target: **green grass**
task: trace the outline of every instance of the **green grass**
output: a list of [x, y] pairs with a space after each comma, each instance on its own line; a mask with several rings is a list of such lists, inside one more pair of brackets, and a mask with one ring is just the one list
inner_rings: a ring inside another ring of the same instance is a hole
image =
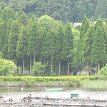
[[82, 83], [82, 87], [85, 88], [97, 88], [95, 89], [100, 88], [107, 89], [107, 80], [83, 80]]

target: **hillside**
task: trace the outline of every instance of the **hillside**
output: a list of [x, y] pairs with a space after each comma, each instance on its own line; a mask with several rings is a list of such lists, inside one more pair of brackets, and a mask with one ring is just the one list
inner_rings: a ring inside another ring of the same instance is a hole
[[[107, 36], [106, 7], [107, 1], [105, 0], [48, 0], [1, 0], [0, 3], [0, 57], [5, 59], [14, 61], [17, 66], [17, 72], [15, 72], [15, 75], [94, 75], [98, 74], [99, 70], [106, 65], [107, 61]], [[0, 71], [0, 75], [7, 75], [9, 75], [5, 73], [3, 74], [2, 71], [6, 71], [1, 62]], [[80, 26], [76, 26], [78, 27], [73, 26], [73, 22], [79, 22]], [[104, 70], [104, 74], [106, 74], [105, 72]]]
[[11, 7], [16, 11], [24, 11], [28, 16], [32, 16], [34, 15], [38, 17], [39, 17], [43, 15], [48, 15], [58, 20], [62, 20], [64, 22], [70, 21], [73, 22], [81, 22], [84, 16], [87, 16], [89, 18], [93, 18], [95, 19], [99, 17], [105, 18], [107, 17], [107, 13], [106, 9], [107, 5], [107, 0], [1, 0], [1, 7], [3, 7], [7, 6], [7, 5]]

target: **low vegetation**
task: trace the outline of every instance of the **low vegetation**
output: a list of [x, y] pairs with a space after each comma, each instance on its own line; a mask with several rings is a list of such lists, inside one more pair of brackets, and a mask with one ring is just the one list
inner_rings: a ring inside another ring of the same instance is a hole
[[0, 83], [1, 83], [0, 85], [3, 86], [48, 86], [61, 87], [59, 86], [68, 87], [84, 87], [84, 88], [88, 86], [89, 85], [89, 88], [90, 87], [92, 86], [93, 88], [93, 85], [90, 85], [88, 84], [92, 84], [92, 82], [96, 83], [96, 81], [102, 81], [102, 83], [106, 81], [107, 81], [107, 77], [93, 76], [69, 76], [53, 77], [42, 77], [26, 76], [15, 76], [17, 77], [10, 76], [6, 76], [4, 77], [0, 77]]
[[107, 64], [103, 67], [102, 67], [100, 71], [99, 70], [99, 75], [106, 75], [107, 77]]
[[4, 76], [11, 75], [14, 73], [15, 73], [17, 67], [16, 66], [13, 61], [8, 60], [4, 59], [0, 59], [0, 75]]

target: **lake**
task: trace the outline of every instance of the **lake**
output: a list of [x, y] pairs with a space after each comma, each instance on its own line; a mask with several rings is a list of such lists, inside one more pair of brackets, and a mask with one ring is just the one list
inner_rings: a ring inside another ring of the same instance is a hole
[[[45, 87], [0, 87], [0, 95], [6, 95], [7, 94], [13, 96], [11, 95], [21, 94], [19, 95], [23, 97], [24, 94], [27, 94], [25, 95], [29, 94], [36, 95], [34, 94], [39, 94], [44, 95], [48, 93], [48, 91], [47, 93]], [[65, 87], [62, 89], [64, 89], [61, 93], [63, 94], [64, 92], [67, 96], [69, 93], [79, 93], [80, 96], [90, 96], [94, 98], [95, 97], [103, 98], [104, 97], [105, 99], [105, 95], [107, 98], [107, 89], [103, 89], [101, 88], [97, 89], [93, 88], [94, 89], [90, 88], [85, 89], [77, 88], [69, 88]], [[52, 97], [52, 92], [51, 95]], [[56, 96], [57, 98], [57, 95]]]
[[73, 93], [77, 93], [79, 94], [79, 98], [82, 99], [86, 99], [88, 98], [100, 100], [107, 100], [107, 89], [81, 89], [77, 88], [79, 89], [69, 88], [64, 88], [64, 91], [60, 92], [46, 92], [45, 87], [0, 87], [0, 96], [3, 96], [4, 97], [4, 101], [6, 102], [10, 101], [8, 100], [11, 99], [15, 102], [17, 102], [21, 101], [24, 97], [28, 97], [30, 95], [32, 97], [39, 97], [46, 98], [44, 97], [55, 98], [57, 99], [58, 98], [66, 99], [71, 97], [70, 94]]

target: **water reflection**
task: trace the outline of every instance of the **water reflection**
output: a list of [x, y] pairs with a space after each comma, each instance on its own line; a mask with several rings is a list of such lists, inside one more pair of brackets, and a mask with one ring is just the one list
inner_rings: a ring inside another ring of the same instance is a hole
[[[45, 87], [0, 87], [0, 94], [4, 94], [8, 93], [9, 94], [13, 94], [13, 95], [17, 93], [18, 94], [22, 95], [22, 93], [27, 94], [31, 93], [32, 95], [35, 94], [33, 95], [37, 94], [44, 95], [44, 97], [46, 93], [47, 95]], [[105, 97], [106, 94], [107, 96], [107, 89], [101, 88], [97, 89], [93, 88], [85, 88], [87, 89], [83, 88], [82, 89], [80, 88], [77, 89], [73, 88], [69, 88], [65, 87], [67, 88], [62, 88], [65, 90], [61, 93], [64, 94], [65, 92], [65, 95], [70, 95], [70, 93], [74, 93], [72, 92], [77, 93], [82, 97], [84, 96], [88, 96], [93, 95], [90, 97], [97, 97], [97, 95], [100, 99], [100, 96]], [[52, 97], [52, 92], [51, 95]], [[48, 94], [50, 94], [49, 92]], [[54, 96], [54, 93], [53, 94]]]
[[34, 92], [43, 91], [44, 89], [40, 87], [0, 87], [0, 93], [5, 92]]
[[[45, 91], [45, 87], [0, 87], [0, 93], [5, 92], [38, 92]], [[86, 91], [91, 92], [106, 92], [107, 90], [107, 88], [96, 88], [98, 89], [94, 88], [70, 88], [68, 87], [64, 88], [66, 87], [62, 88], [65, 90], [63, 91], [68, 91], [77, 90], [81, 90], [85, 92], [88, 92]]]

